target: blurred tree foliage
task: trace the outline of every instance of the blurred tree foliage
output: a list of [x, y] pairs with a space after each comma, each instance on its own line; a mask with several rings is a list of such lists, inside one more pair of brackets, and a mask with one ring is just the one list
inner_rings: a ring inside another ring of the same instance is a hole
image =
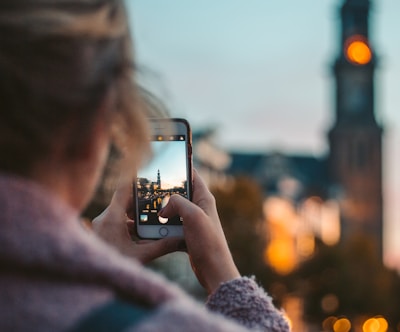
[[398, 273], [385, 267], [373, 247], [369, 238], [361, 234], [335, 246], [328, 246], [318, 242], [316, 251], [312, 258], [302, 263], [296, 271], [286, 276], [277, 276], [265, 263], [263, 257], [267, 239], [265, 224], [263, 218], [263, 205], [264, 197], [258, 185], [250, 179], [244, 177], [237, 179], [225, 186], [212, 188], [223, 227], [236, 264], [243, 275], [255, 275], [260, 283], [271, 293], [278, 305], [288, 293], [292, 293], [302, 298], [304, 302], [304, 317], [306, 321], [319, 325], [329, 316], [345, 316], [351, 319], [361, 316], [370, 317], [381, 315], [385, 317], [392, 328], [400, 324], [400, 278]]
[[263, 201], [264, 197], [258, 184], [249, 178], [242, 177], [233, 180], [223, 187], [219, 186], [211, 189], [216, 199], [217, 207], [221, 221], [231, 252], [240, 272], [244, 275], [250, 276], [254, 275], [263, 286], [268, 289], [274, 277], [273, 272], [266, 265], [263, 260], [265, 247], [267, 238], [266, 233], [265, 223], [263, 219]]
[[352, 318], [362, 315], [372, 317], [378, 315], [384, 316], [393, 327], [400, 323], [400, 279], [397, 272], [386, 268], [376, 253], [367, 236], [359, 234], [350, 239], [345, 243], [330, 247], [320, 244], [316, 253], [313, 258], [302, 264], [300, 268], [291, 276], [291, 283], [304, 300], [304, 314], [307, 321], [317, 323], [332, 315], [337, 316], [343, 315]]

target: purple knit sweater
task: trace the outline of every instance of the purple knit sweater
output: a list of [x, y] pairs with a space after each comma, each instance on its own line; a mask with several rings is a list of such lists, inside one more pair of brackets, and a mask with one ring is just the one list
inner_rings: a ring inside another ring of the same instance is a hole
[[126, 331], [240, 331], [256, 330], [280, 332], [289, 330], [288, 325], [281, 312], [275, 309], [270, 299], [265, 293], [251, 278], [240, 278], [221, 285], [217, 291], [210, 296], [205, 307], [193, 300], [177, 287], [158, 275], [148, 270], [134, 260], [124, 257], [93, 234], [82, 227], [77, 213], [39, 185], [21, 178], [0, 175], [0, 331], [66, 331], [71, 328], [83, 317], [96, 308], [120, 296], [129, 301], [150, 304], [154, 309], [150, 316]]

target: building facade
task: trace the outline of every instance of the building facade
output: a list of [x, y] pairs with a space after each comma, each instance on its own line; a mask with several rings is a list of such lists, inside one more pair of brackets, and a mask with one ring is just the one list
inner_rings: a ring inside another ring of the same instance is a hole
[[[377, 66], [377, 58], [370, 37], [370, 16], [371, 4], [369, 0], [344, 0], [339, 8], [340, 18], [338, 48], [332, 68], [334, 84], [333, 122], [327, 136], [329, 147], [328, 154], [320, 157], [287, 155], [279, 152], [244, 153], [231, 152], [231, 163], [227, 173], [234, 175], [249, 175], [261, 185], [267, 198], [276, 197], [289, 201], [296, 212], [293, 223], [288, 229], [299, 227], [300, 231], [298, 236], [312, 232], [314, 236], [323, 239], [330, 231], [338, 241], [348, 241], [359, 235], [366, 236], [375, 247], [378, 255], [382, 258], [383, 217], [382, 176], [382, 140], [383, 130], [375, 115], [375, 74]], [[301, 236], [293, 241], [297, 248], [302, 241]], [[334, 226], [334, 215], [337, 215], [339, 226]], [[335, 243], [332, 236], [328, 242]], [[309, 209], [311, 200], [313, 208]]]

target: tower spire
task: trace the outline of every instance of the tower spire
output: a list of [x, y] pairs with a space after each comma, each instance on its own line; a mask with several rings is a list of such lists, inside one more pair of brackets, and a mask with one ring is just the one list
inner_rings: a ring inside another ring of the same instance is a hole
[[371, 4], [370, 0], [344, 0], [343, 4], [340, 9], [341, 23], [341, 42], [343, 43], [348, 38], [353, 35], [360, 35], [367, 39], [369, 38], [369, 13], [371, 8]]

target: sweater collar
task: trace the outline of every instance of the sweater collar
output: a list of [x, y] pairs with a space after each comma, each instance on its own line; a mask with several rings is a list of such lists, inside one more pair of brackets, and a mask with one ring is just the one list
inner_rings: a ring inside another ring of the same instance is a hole
[[98, 284], [114, 288], [116, 292], [151, 304], [155, 304], [182, 295], [178, 288], [170, 285], [161, 277], [144, 269], [138, 262], [120, 255], [114, 248], [106, 244], [93, 233], [82, 226], [77, 212], [64, 203], [56, 196], [31, 180], [0, 174], [0, 268], [3, 272], [15, 270], [31, 273], [41, 276], [58, 276], [62, 275], [65, 279]]

